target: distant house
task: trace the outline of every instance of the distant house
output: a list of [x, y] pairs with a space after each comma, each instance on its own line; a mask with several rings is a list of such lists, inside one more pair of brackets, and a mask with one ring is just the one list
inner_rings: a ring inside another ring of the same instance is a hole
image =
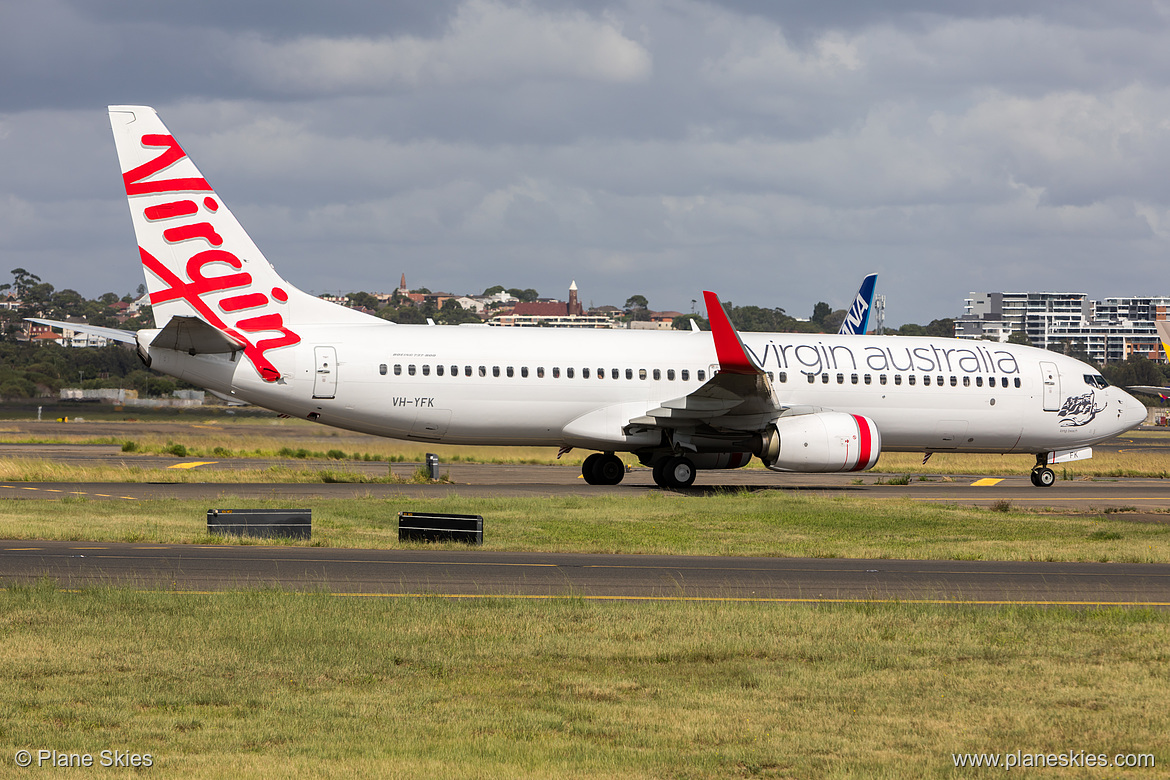
[[538, 327], [607, 328], [612, 327], [612, 319], [603, 315], [586, 314], [578, 299], [578, 289], [574, 280], [569, 289], [569, 298], [568, 302], [543, 300], [534, 302], [519, 302], [509, 311], [503, 311], [495, 315], [489, 320], [489, 324], [506, 327]]

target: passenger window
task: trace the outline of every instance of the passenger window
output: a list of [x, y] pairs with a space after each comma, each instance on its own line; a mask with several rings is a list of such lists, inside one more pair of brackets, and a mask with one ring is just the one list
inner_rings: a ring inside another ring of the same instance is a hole
[[416, 367], [414, 364], [410, 364], [409, 366], [408, 364], [408, 374], [412, 376], [416, 374]]
[[506, 369], [506, 375], [510, 378], [514, 376], [514, 370], [512, 366], [507, 366]]
[[680, 372], [680, 377], [682, 381], [689, 381], [689, 369], [682, 369]]
[[615, 380], [620, 379], [620, 370], [614, 367], [611, 371], [611, 378]]
[[970, 377], [968, 376], [964, 376], [963, 379], [963, 386], [965, 387], [969, 387], [970, 385]]
[[566, 367], [566, 379], [574, 379], [574, 367]]
[[521, 370], [521, 377], [526, 379], [529, 375], [529, 370], [527, 366], [522, 366], [520, 372]]
[[583, 379], [589, 379], [590, 377], [590, 368], [586, 367], [582, 369], [582, 375]]
[[914, 374], [910, 374], [907, 379], [907, 383], [912, 386], [916, 384], [916, 377]]
[[653, 369], [653, 380], [657, 381], [661, 380], [661, 370], [656, 368], [657, 369]]
[[842, 373], [838, 373], [837, 376], [837, 383], [840, 384], [844, 384], [845, 379], [844, 378], [844, 374]]
[[541, 366], [536, 368], [537, 378], [544, 378], [545, 374], [545, 369]]
[[811, 384], [815, 382], [815, 374], [807, 374], [807, 381]]
[[872, 375], [868, 374], [864, 374], [864, 384], [869, 385], [872, 383]]
[[785, 371], [782, 371], [778, 373], [780, 383], [787, 383], [787, 375]]
[[387, 364], [379, 364], [379, 373], [384, 376], [388, 373], [388, 368]]
[[394, 364], [393, 374], [397, 376], [402, 374], [402, 364]]
[[953, 387], [957, 386], [957, 377], [952, 375], [950, 378], [950, 385]]
[[706, 375], [706, 371], [701, 369], [697, 371], [697, 379], [700, 381], [705, 381]]
[[1014, 379], [1014, 385], [1017, 389], [1021, 387], [1021, 381], [1018, 377]]
[[879, 384], [882, 385], [886, 385], [887, 383], [887, 375], [883, 374], [879, 375]]
[[436, 366], [436, 376], [444, 376], [445, 368], [441, 363]]
[[597, 371], [597, 378], [600, 379], [604, 379], [606, 374], [605, 369], [600, 367]]
[[493, 366], [492, 371], [493, 377], [497, 377], [497, 379], [500, 375], [500, 367], [498, 366]]
[[855, 373], [851, 375], [851, 383], [855, 385], [859, 383], [859, 375]]
[[667, 369], [667, 380], [672, 382], [675, 378], [675, 369]]
[[[457, 377], [459, 373], [457, 364], [450, 366], [450, 373], [452, 377]], [[470, 369], [469, 367], [468, 372], [470, 376]]]
[[[924, 375], [923, 380], [923, 386], [931, 386], [931, 377], [928, 375]], [[913, 384], [913, 380], [911, 380], [911, 384]]]
[[825, 384], [829, 383], [829, 374], [827, 373], [823, 373], [821, 379], [822, 377], [822, 383]]
[[486, 367], [482, 365], [480, 366], [479, 367], [478, 372], [480, 377], [485, 377], [486, 375]]
[[936, 381], [937, 385], [941, 387], [944, 385], [944, 379], [946, 379], [942, 376], [937, 376]]
[[983, 385], [983, 379], [981, 376], [977, 376], [979, 377], [976, 377], [976, 386], [978, 387], [982, 387]]
[[648, 375], [646, 369], [639, 369], [639, 379], [646, 380]]
[[630, 367], [625, 370], [625, 377], [628, 381], [629, 380], [633, 379], [633, 371]]
[[465, 377], [471, 377], [473, 373], [472, 366], [466, 364], [464, 371]]
[[560, 368], [558, 367], [553, 367], [552, 372], [553, 378], [560, 378]]
[[898, 374], [893, 375], [894, 385], [902, 385], [902, 375]]

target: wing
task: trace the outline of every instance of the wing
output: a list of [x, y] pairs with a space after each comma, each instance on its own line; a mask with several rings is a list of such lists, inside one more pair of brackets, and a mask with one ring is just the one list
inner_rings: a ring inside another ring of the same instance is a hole
[[706, 383], [687, 395], [663, 402], [660, 406], [631, 421], [631, 425], [678, 429], [694, 429], [705, 426], [721, 431], [746, 432], [760, 431], [770, 422], [791, 409], [778, 401], [770, 378], [748, 351], [731, 323], [717, 295], [705, 290], [704, 296], [720, 368]]

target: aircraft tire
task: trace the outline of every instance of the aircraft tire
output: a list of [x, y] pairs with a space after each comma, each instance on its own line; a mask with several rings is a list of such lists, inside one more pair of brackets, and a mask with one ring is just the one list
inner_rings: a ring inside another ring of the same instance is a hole
[[600, 453], [593, 453], [586, 458], [582, 463], [582, 476], [587, 483], [592, 485], [603, 484], [600, 480], [600, 476], [598, 466], [604, 456]]
[[664, 487], [679, 489], [690, 487], [694, 483], [697, 472], [692, 460], [682, 456], [677, 456], [666, 460], [662, 467]]
[[1031, 476], [1033, 484], [1038, 487], [1050, 487], [1056, 482], [1055, 474], [1050, 468], [1041, 468], [1039, 469], [1034, 469]]
[[652, 464], [652, 474], [654, 482], [660, 487], [665, 488], [670, 486], [666, 483], [665, 468], [666, 463], [671, 459], [663, 458], [656, 461]]
[[617, 455], [611, 453], [602, 455], [595, 463], [593, 469], [597, 481], [591, 484], [614, 485], [620, 484], [625, 475], [625, 465]]

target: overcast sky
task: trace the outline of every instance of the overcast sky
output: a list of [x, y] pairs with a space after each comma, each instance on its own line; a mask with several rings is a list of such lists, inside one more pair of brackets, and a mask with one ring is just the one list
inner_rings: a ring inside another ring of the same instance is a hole
[[817, 300], [844, 307], [865, 273], [877, 271], [890, 325], [957, 315], [971, 290], [1061, 290], [1107, 295], [1170, 295], [1170, 7], [1167, 3], [1084, 0], [1051, 3], [896, 0], [872, 2], [634, 0], [608, 3], [477, 0], [281, 2], [117, 0], [0, 0], [0, 281], [18, 266], [89, 296], [130, 292], [143, 281], [105, 108], [107, 104], [151, 104], [287, 280], [311, 292], [393, 289], [404, 271], [410, 286], [473, 293], [498, 283], [564, 298], [574, 278], [586, 303], [621, 305], [631, 293], [646, 295], [652, 308], [688, 311], [706, 288], [737, 304], [776, 306], [806, 317]]

